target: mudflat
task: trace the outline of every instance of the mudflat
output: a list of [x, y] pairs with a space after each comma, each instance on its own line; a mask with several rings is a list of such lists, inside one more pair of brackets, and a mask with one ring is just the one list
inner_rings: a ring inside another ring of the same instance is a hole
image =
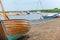
[[[60, 40], [60, 18], [55, 18], [57, 19], [51, 19], [54, 20], [40, 25], [40, 22], [37, 26], [36, 23], [34, 27], [33, 25], [30, 30], [27, 34], [29, 37], [23, 38], [23, 40]], [[36, 19], [35, 22], [37, 21]], [[20, 40], [22, 40], [21, 38]]]

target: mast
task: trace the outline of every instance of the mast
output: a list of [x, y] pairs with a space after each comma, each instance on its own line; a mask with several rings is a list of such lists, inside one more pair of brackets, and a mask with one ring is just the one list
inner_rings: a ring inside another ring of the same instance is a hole
[[9, 20], [9, 19], [6, 14], [4, 8], [2, 4], [2, 1], [0, 0], [0, 4], [2, 9], [2, 13], [3, 13], [4, 20]]
[[39, 1], [41, 8], [42, 10], [43, 8], [42, 1], [40, 0]]
[[[42, 11], [43, 9], [42, 1], [40, 0], [39, 1], [41, 8]], [[40, 12], [41, 14], [39, 15], [42, 15], [41, 17], [40, 19], [43, 20], [45, 18], [42, 17], [43, 16], [41, 11]]]

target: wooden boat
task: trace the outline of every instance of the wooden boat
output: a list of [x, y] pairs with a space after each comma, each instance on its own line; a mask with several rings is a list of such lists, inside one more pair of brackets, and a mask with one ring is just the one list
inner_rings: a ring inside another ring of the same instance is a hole
[[21, 37], [22, 35], [27, 33], [28, 32], [30, 27], [29, 26], [29, 21], [24, 19], [9, 19], [5, 13], [3, 6], [1, 2], [1, 0], [0, 1], [0, 5], [1, 3], [2, 10], [5, 20], [0, 20], [0, 40], [16, 40], [16, 39]]
[[[19, 19], [21, 20], [15, 19], [17, 20], [14, 19], [10, 19], [12, 20], [2, 20], [0, 23], [0, 28], [1, 30], [0, 31], [2, 31], [0, 34], [5, 35], [0, 38], [2, 38], [6, 36], [8, 39], [12, 39], [10, 38], [12, 37], [17, 39], [18, 38], [23, 35], [24, 34], [26, 34], [29, 30], [29, 21], [27, 20]], [[3, 31], [4, 34], [2, 34]], [[17, 38], [16, 38], [16, 37], [17, 37]]]

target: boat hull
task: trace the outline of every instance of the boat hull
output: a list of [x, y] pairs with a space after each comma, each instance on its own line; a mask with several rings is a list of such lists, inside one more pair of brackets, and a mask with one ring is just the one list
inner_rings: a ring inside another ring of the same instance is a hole
[[0, 27], [4, 30], [0, 30], [0, 31], [4, 31], [4, 36], [8, 37], [6, 38], [10, 40], [10, 39], [13, 40], [14, 38], [14, 40], [22, 36], [24, 35], [22, 34], [26, 34], [29, 30], [30, 26], [29, 28], [29, 21], [27, 20], [2, 20], [1, 23], [2, 26]]

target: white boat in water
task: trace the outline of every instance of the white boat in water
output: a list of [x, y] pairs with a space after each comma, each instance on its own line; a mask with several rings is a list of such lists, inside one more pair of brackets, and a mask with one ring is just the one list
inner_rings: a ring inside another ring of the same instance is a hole
[[47, 18], [54, 18], [60, 14], [57, 13], [48, 13], [48, 15], [42, 17]]

